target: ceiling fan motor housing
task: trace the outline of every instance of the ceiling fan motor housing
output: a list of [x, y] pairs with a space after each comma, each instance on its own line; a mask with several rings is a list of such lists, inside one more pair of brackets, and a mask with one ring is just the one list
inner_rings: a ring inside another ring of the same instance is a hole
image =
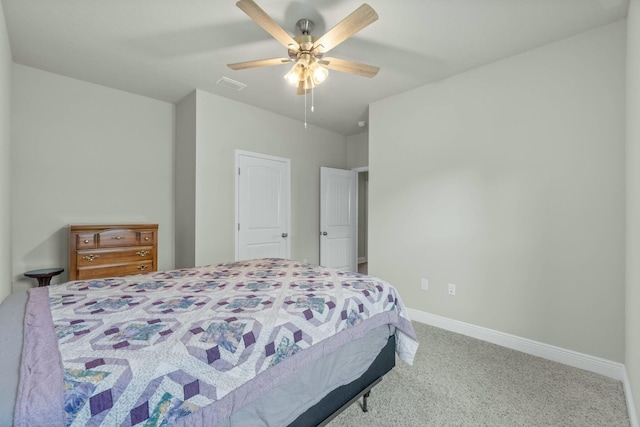
[[303, 55], [310, 55], [314, 57], [318, 58], [322, 57], [322, 53], [317, 51], [312, 52], [314, 41], [315, 43], [316, 38], [310, 35], [303, 35], [293, 38], [298, 43], [299, 47], [298, 49], [288, 49], [288, 54], [290, 58], [295, 59], [299, 59]]

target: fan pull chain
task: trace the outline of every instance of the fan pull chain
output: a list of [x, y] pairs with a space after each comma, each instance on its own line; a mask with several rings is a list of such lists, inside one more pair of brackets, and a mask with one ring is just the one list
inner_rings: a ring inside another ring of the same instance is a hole
[[304, 126], [306, 130], [307, 128], [307, 93], [305, 90], [304, 98], [305, 102], [304, 111], [305, 120], [304, 121]]
[[313, 114], [314, 110], [314, 88], [312, 85], [311, 92], [311, 111]]

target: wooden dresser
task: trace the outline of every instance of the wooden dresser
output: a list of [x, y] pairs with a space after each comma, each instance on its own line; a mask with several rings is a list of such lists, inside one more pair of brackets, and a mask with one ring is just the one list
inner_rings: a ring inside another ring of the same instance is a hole
[[157, 271], [157, 242], [158, 224], [85, 224], [83, 225], [69, 225], [70, 262], [69, 280], [79, 280], [130, 275], [148, 272]]

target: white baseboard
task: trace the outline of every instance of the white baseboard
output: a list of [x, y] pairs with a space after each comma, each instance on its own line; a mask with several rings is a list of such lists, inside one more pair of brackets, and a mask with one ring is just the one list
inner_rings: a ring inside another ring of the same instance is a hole
[[632, 427], [640, 427], [628, 377], [625, 365], [620, 363], [528, 339], [479, 326], [436, 315], [413, 309], [408, 308], [410, 318], [415, 321], [475, 338], [515, 350], [606, 376], [623, 382], [626, 402]]
[[632, 391], [627, 372], [625, 367], [625, 377], [623, 381], [624, 391], [626, 399], [627, 407], [630, 420], [630, 427], [640, 427], [640, 422], [633, 397]]

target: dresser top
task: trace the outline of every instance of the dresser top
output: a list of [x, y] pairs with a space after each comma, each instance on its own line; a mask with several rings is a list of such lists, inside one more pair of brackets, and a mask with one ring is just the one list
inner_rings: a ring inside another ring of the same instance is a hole
[[158, 229], [158, 224], [138, 223], [133, 224], [129, 223], [125, 224], [111, 223], [113, 224], [73, 224], [69, 225], [70, 232], [77, 230], [94, 230], [117, 229], [129, 229], [133, 230], [138, 229]]

